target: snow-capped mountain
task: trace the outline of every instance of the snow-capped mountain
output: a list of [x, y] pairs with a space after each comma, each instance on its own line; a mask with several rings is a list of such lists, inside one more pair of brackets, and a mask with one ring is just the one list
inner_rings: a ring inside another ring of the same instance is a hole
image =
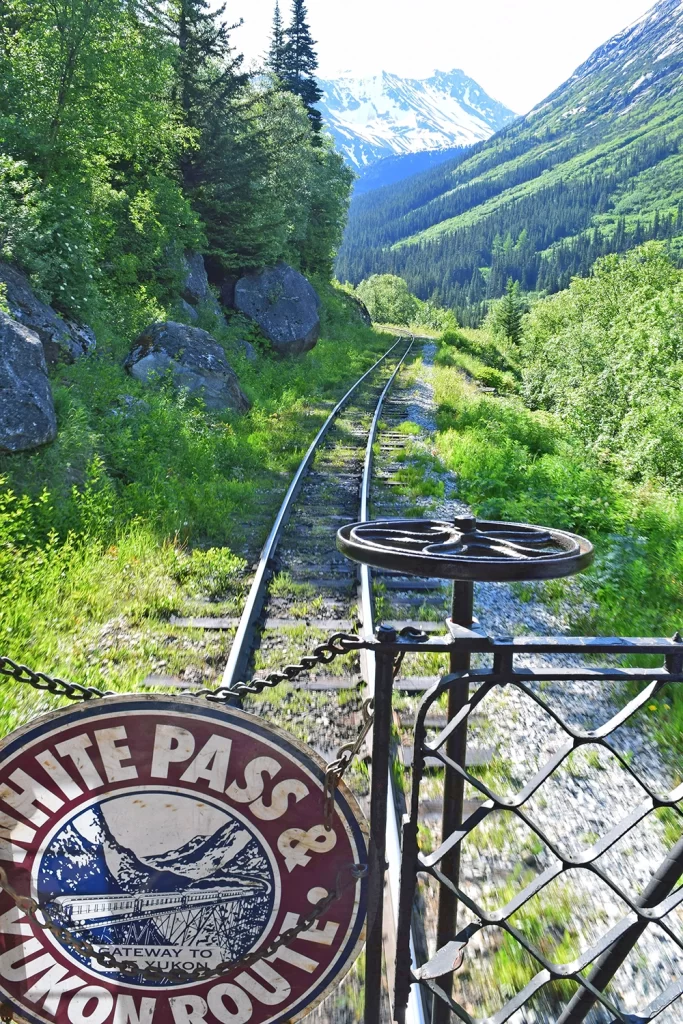
[[50, 895], [74, 892], [101, 893], [145, 893], [176, 892], [225, 885], [246, 885], [266, 888], [270, 869], [257, 842], [238, 821], [230, 821], [210, 836], [199, 836], [179, 849], [144, 857], [118, 842], [111, 831], [100, 807], [89, 810], [55, 837], [42, 859], [40, 889]]
[[[140, 965], [168, 955], [160, 953], [166, 943], [182, 947], [198, 944], [211, 951], [218, 961], [237, 959], [250, 949], [270, 917], [274, 899], [274, 876], [260, 842], [243, 823], [224, 814], [225, 822], [209, 835], [197, 835], [178, 848], [152, 855], [139, 853], [117, 839], [101, 806], [88, 808], [54, 836], [40, 859], [38, 892], [60, 918], [76, 930], [87, 930], [87, 938], [110, 948], [124, 944], [141, 948], [133, 955]], [[84, 896], [97, 897], [96, 912]], [[87, 963], [90, 958], [77, 952], [75, 956]]]
[[680, 92], [683, 73], [683, 0], [660, 0], [652, 9], [596, 50], [574, 73], [571, 78], [528, 114], [520, 128], [538, 123], [538, 118], [553, 119], [554, 123], [569, 122], [573, 125], [593, 125], [597, 118], [620, 118], [660, 101], [667, 104], [666, 114], [669, 120], [678, 109], [677, 96]]
[[319, 83], [324, 93], [319, 108], [337, 146], [352, 167], [361, 169], [385, 157], [472, 145], [486, 139], [515, 119], [516, 115], [501, 103], [489, 97], [477, 83], [458, 69], [447, 73], [437, 72], [428, 79], [409, 79], [385, 72], [366, 78], [343, 77], [335, 80], [323, 80]]

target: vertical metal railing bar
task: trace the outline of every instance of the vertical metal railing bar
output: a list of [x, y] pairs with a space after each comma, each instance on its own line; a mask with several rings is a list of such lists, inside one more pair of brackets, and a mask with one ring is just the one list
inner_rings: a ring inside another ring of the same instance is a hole
[[365, 381], [391, 354], [398, 346], [404, 343], [404, 339], [399, 339], [361, 376], [336, 405], [312, 442], [300, 464], [292, 480], [261, 553], [255, 576], [240, 619], [222, 680], [222, 686], [229, 687], [240, 681], [240, 676], [246, 672], [250, 652], [249, 635], [262, 610], [271, 559], [288, 520], [293, 503], [298, 494], [304, 477], [312, 462], [318, 448], [334, 422], [356, 391]]
[[[460, 827], [463, 820], [464, 798], [464, 778], [444, 770], [442, 832], [442, 842]], [[441, 949], [451, 941], [457, 932], [458, 899], [451, 889], [440, 885], [437, 926], [437, 949]], [[452, 611], [452, 622], [467, 629], [472, 627], [474, 612], [474, 586], [472, 582], [455, 580], [453, 584]], [[467, 752], [468, 716], [464, 716], [462, 720], [446, 739], [446, 751], [450, 760], [465, 765]], [[458, 718], [469, 702], [469, 678], [465, 676], [448, 689], [448, 722]], [[461, 844], [457, 843], [442, 860], [442, 873], [458, 888], [460, 875]], [[450, 656], [450, 674], [467, 673], [470, 667], [471, 657], [470, 652], [452, 652]], [[434, 1000], [432, 1008], [432, 1024], [449, 1024], [450, 1012], [446, 1004], [439, 1000]], [[450, 996], [453, 986], [453, 971], [443, 977], [441, 986]]]
[[[388, 888], [392, 906], [394, 923], [398, 923], [398, 900], [401, 858], [399, 823], [397, 822], [391, 777], [389, 772], [386, 799], [387, 810], [384, 843], [384, 851], [388, 865]], [[385, 388], [376, 407], [366, 449], [360, 499], [360, 522], [369, 522], [369, 507], [372, 478], [373, 452], [384, 403], [404, 362], [412, 348], [412, 340], [410, 345]], [[361, 618], [366, 636], [374, 633], [374, 614], [371, 571], [367, 565], [360, 565], [360, 596]], [[419, 991], [414, 988], [411, 992], [406, 1018], [406, 1024], [425, 1024], [424, 1009]], [[365, 655], [363, 668], [368, 694], [374, 698], [376, 691], [376, 668], [374, 655]], [[413, 966], [416, 962], [414, 938], [410, 934], [410, 945]], [[373, 776], [375, 771], [375, 763], [373, 755]], [[370, 1023], [366, 1015], [366, 1024]]]
[[366, 950], [364, 1024], [380, 1024], [382, 981], [382, 956], [384, 941], [384, 912], [385, 862], [387, 847], [387, 836], [394, 810], [391, 795], [390, 764], [390, 745], [394, 656], [392, 650], [378, 652], [370, 661], [375, 662], [374, 724], [372, 736], [372, 758], [368, 894], [368, 918]]

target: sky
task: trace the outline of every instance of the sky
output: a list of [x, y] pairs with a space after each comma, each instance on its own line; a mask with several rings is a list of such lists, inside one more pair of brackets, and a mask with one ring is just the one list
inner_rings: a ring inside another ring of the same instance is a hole
[[[318, 45], [321, 78], [334, 78], [341, 74], [370, 75], [386, 70], [406, 77], [427, 78], [436, 70], [449, 71], [458, 68], [476, 80], [489, 94], [520, 114], [528, 111], [564, 81], [599, 45], [651, 9], [654, 0], [417, 0], [307, 0], [311, 28]], [[226, 16], [234, 21], [244, 18], [244, 25], [232, 35], [235, 46], [244, 53], [248, 64], [257, 63], [268, 44], [275, 0], [227, 0]], [[291, 0], [280, 0], [287, 21]]]

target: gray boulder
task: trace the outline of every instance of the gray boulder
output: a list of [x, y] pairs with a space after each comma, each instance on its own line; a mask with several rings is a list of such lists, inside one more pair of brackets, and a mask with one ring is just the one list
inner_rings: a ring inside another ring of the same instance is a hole
[[210, 334], [199, 328], [168, 321], [151, 324], [137, 339], [124, 364], [127, 371], [135, 378], [146, 383], [170, 371], [176, 385], [202, 397], [207, 408], [215, 410], [229, 409], [242, 413], [250, 408], [249, 401], [240, 388], [238, 378], [228, 363], [223, 349]]
[[207, 308], [225, 325], [225, 319], [219, 304], [211, 290], [206, 271], [203, 256], [198, 253], [186, 252], [184, 256], [184, 265], [185, 269], [182, 294], [182, 301], [192, 307], [203, 306]]
[[57, 424], [44, 351], [39, 338], [36, 334], [0, 311], [0, 451], [13, 453], [33, 449], [54, 441], [57, 433]]
[[179, 313], [187, 318], [190, 323], [193, 324], [197, 322], [199, 318], [199, 316], [195, 308], [191, 305], [183, 298], [181, 298], [178, 304]]
[[238, 281], [235, 290], [235, 308], [256, 322], [271, 344], [275, 351], [282, 355], [297, 355], [313, 349], [320, 336], [319, 297], [309, 281], [294, 269], [284, 264], [279, 264], [272, 268], [249, 274]]
[[6, 264], [0, 262], [0, 281], [6, 285], [7, 304], [12, 317], [37, 335], [42, 343], [46, 359], [49, 364], [60, 362], [71, 362], [92, 352], [96, 346], [95, 336], [90, 328], [63, 320], [54, 310], [36, 297], [25, 274]]
[[242, 353], [249, 362], [256, 362], [258, 358], [258, 354], [256, 348], [248, 340], [240, 339], [237, 344]]
[[186, 252], [184, 258], [184, 276], [182, 298], [191, 305], [195, 305], [213, 298], [210, 288], [203, 258], [199, 253]]

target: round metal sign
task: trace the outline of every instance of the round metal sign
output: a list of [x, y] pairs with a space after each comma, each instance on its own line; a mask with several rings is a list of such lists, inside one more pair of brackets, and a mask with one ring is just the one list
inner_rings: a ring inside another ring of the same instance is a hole
[[[299, 1020], [325, 997], [356, 959], [364, 939], [366, 884], [353, 865], [367, 865], [367, 827], [351, 794], [342, 784], [337, 791], [330, 831], [323, 822], [324, 763], [293, 737], [233, 708], [218, 708], [187, 698], [137, 695], [102, 699], [45, 716], [9, 736], [0, 747], [0, 863], [11, 891], [0, 892], [0, 998], [15, 1019], [63, 1024], [256, 1024]], [[340, 895], [312, 925], [272, 952], [276, 938], [304, 921], [327, 894]], [[52, 929], [42, 928], [20, 896], [39, 902]]]

